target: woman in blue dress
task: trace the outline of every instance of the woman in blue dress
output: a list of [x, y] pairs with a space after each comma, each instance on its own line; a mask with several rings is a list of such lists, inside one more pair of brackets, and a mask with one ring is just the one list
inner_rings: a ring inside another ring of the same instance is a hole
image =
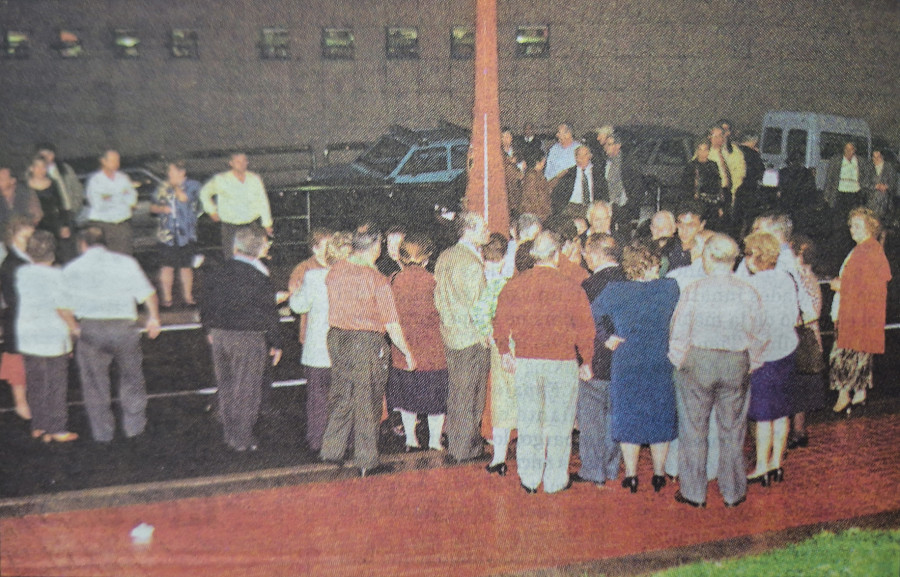
[[670, 321], [679, 297], [678, 283], [672, 279], [658, 279], [660, 258], [648, 245], [636, 242], [624, 249], [622, 264], [629, 281], [610, 283], [591, 305], [595, 319], [607, 316], [612, 322], [615, 332], [605, 343], [613, 352], [610, 392], [611, 396], [611, 422], [612, 436], [621, 445], [626, 473], [622, 486], [636, 493], [638, 486], [637, 465], [641, 444], [650, 444], [654, 473], [651, 483], [657, 493], [666, 483], [664, 468], [669, 442], [677, 437], [676, 401], [673, 380], [673, 367], [667, 357]]

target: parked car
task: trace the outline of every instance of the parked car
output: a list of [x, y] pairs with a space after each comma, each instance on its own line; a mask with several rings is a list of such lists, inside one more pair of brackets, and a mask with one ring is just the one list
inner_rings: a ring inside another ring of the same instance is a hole
[[[413, 130], [400, 126], [394, 126], [352, 162], [326, 165], [311, 171], [307, 182], [297, 186], [282, 187], [272, 192], [273, 212], [284, 217], [283, 225], [292, 227], [321, 225], [348, 229], [368, 219], [383, 227], [397, 223], [428, 226], [436, 215], [457, 212], [465, 192], [469, 131], [454, 125], [444, 124], [435, 129]], [[305, 212], [309, 222], [290, 222], [290, 216]], [[296, 231], [286, 235], [295, 236]]]

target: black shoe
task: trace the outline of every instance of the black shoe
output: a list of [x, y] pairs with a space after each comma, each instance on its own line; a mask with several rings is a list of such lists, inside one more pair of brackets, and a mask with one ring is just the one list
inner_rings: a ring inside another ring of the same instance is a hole
[[663, 475], [653, 475], [651, 482], [655, 492], [660, 492], [661, 489], [666, 486], [666, 477]]
[[770, 483], [769, 475], [768, 473], [764, 473], [753, 477], [747, 477], [747, 485], [758, 483], [764, 487], [768, 487]]
[[598, 483], [592, 480], [582, 477], [579, 473], [575, 473], [570, 475], [570, 482], [577, 483]]
[[736, 501], [732, 503], [725, 502], [725, 507], [728, 508], [733, 508], [737, 507], [746, 501], [746, 494]]
[[341, 467], [344, 465], [344, 461], [337, 459], [332, 459], [320, 458], [319, 461], [324, 464], [332, 465], [336, 465], [337, 467]]
[[767, 473], [767, 479], [769, 484], [774, 483], [780, 483], [784, 481], [784, 473], [783, 468], [779, 467], [779, 468], [771, 470]]
[[622, 482], [622, 488], [629, 488], [631, 493], [636, 493], [638, 489], [639, 482], [637, 476], [624, 477], [626, 478]]
[[809, 441], [808, 436], [804, 434], [801, 436], [791, 437], [787, 444], [787, 449], [792, 450], [799, 448], [807, 448]]
[[524, 491], [528, 494], [536, 494], [538, 489], [534, 488], [530, 488], [521, 483], [520, 484], [520, 485]]
[[485, 470], [490, 474], [497, 474], [500, 476], [505, 476], [508, 470], [507, 466], [505, 462], [502, 462], [495, 465], [486, 465]]
[[698, 503], [690, 500], [684, 497], [679, 489], [675, 494], [674, 498], [676, 502], [686, 504], [691, 506], [695, 508], [705, 508], [707, 503], [703, 502]]
[[380, 464], [375, 466], [366, 468], [367, 467], [360, 468], [360, 477], [364, 478], [388, 472], [392, 470], [385, 464]]

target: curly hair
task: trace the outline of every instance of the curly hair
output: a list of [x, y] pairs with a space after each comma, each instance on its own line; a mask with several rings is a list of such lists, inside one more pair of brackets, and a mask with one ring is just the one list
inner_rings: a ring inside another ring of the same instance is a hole
[[744, 240], [744, 252], [747, 257], [754, 257], [757, 265], [760, 270], [767, 270], [774, 269], [779, 257], [780, 251], [780, 242], [776, 236], [768, 232], [758, 231], [747, 236]]
[[643, 278], [648, 270], [659, 266], [661, 260], [658, 252], [646, 243], [641, 241], [635, 241], [624, 248], [622, 258], [622, 267], [629, 280], [638, 280]]
[[872, 238], [876, 238], [881, 232], [881, 223], [875, 212], [866, 207], [858, 207], [851, 210], [848, 215], [847, 225], [848, 223], [848, 227], [853, 219], [858, 217], [862, 219], [867, 230]]
[[349, 255], [352, 250], [352, 246], [353, 234], [346, 231], [340, 231], [332, 234], [328, 240], [326, 245], [325, 256], [326, 261], [329, 266], [333, 265], [337, 261], [345, 259]]
[[421, 233], [414, 233], [406, 236], [400, 246], [399, 251], [400, 262], [404, 267], [412, 265], [424, 266], [434, 251], [434, 245], [430, 238]]

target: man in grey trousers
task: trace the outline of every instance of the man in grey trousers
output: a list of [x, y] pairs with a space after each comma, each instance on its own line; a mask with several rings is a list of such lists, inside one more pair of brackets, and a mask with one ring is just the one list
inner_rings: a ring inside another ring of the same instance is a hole
[[680, 489], [675, 496], [675, 501], [696, 507], [705, 507], [707, 487], [707, 439], [711, 411], [714, 406], [718, 419], [720, 450], [718, 484], [726, 507], [739, 506], [746, 498], [746, 465], [743, 453], [749, 393], [749, 373], [762, 365], [760, 358], [768, 340], [760, 298], [750, 285], [735, 277], [732, 270], [739, 251], [735, 241], [723, 234], [713, 234], [706, 243], [702, 256], [704, 269], [708, 277], [691, 284], [681, 295], [671, 323], [669, 357], [676, 369], [676, 388], [678, 408], [680, 449], [679, 480]]
[[63, 274], [75, 316], [79, 321], [81, 332], [76, 349], [76, 358], [79, 368], [84, 399], [94, 440], [103, 443], [112, 441], [115, 431], [115, 422], [111, 406], [110, 364], [115, 361], [119, 374], [119, 393], [125, 436], [131, 438], [140, 435], [145, 429], [147, 399], [142, 364], [141, 338], [136, 304], [143, 303], [148, 310], [147, 331], [149, 338], [156, 338], [160, 331], [157, 294], [135, 259], [106, 249], [104, 233], [100, 228], [92, 226], [79, 233], [78, 244], [81, 255], [66, 266]]
[[446, 428], [448, 436], [450, 456], [457, 461], [469, 460], [482, 455], [482, 443], [480, 431], [481, 417], [485, 407], [487, 378], [490, 365], [490, 353], [488, 338], [481, 335], [473, 321], [471, 313], [473, 304], [477, 301], [486, 284], [481, 249], [487, 241], [489, 233], [484, 219], [478, 213], [462, 213], [459, 218], [459, 242], [442, 253], [437, 260], [435, 270], [435, 304], [441, 319], [440, 328], [446, 351], [449, 379]]

